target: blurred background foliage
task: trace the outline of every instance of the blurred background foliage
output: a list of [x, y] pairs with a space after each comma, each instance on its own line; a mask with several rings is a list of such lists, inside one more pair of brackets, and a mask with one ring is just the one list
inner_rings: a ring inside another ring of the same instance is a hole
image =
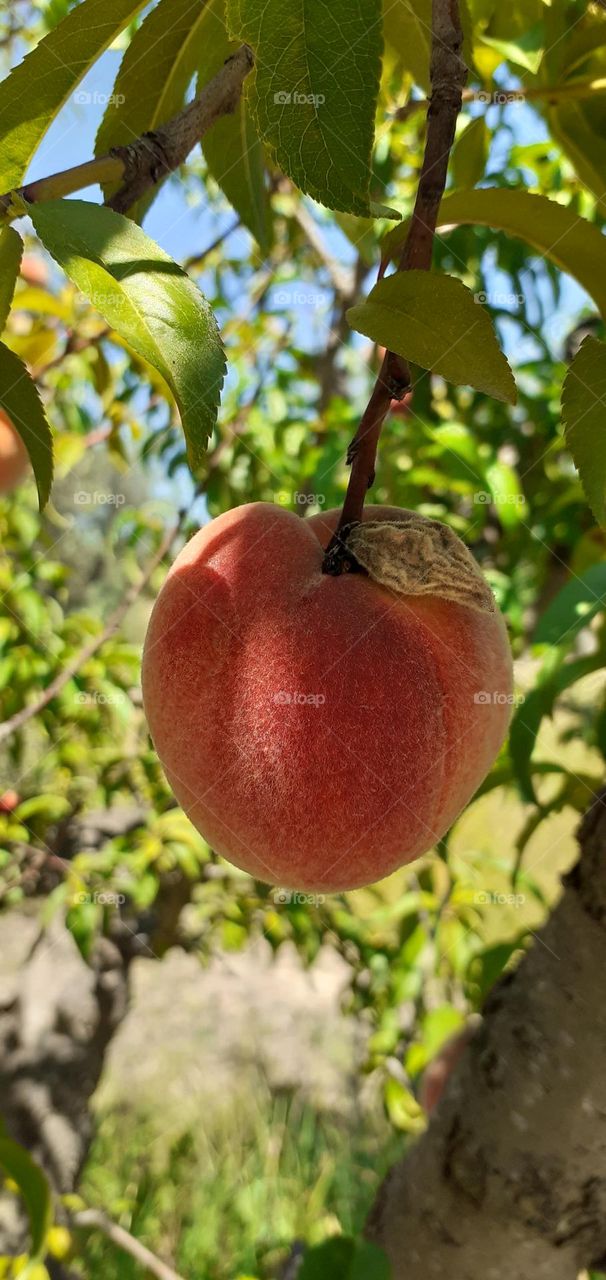
[[[475, 798], [435, 853], [366, 890], [313, 902], [268, 889], [216, 858], [175, 805], [147, 735], [139, 691], [140, 650], [149, 611], [172, 557], [201, 522], [244, 501], [279, 502], [302, 515], [341, 504], [346, 482], [345, 451], [379, 367], [377, 348], [346, 329], [344, 310], [374, 282], [385, 224], [325, 212], [272, 172], [272, 239], [263, 255], [196, 154], [183, 173], [169, 181], [163, 204], [197, 242], [185, 261], [219, 318], [230, 365], [222, 408], [204, 474], [192, 481], [176, 413], [158, 380], [43, 256], [32, 237], [5, 341], [26, 361], [44, 397], [56, 440], [57, 478], [49, 507], [39, 516], [33, 480], [0, 502], [0, 718], [5, 721], [33, 703], [71, 663], [74, 672], [57, 695], [0, 744], [0, 907], [8, 913], [36, 901], [45, 918], [63, 914], [84, 958], [118, 923], [158, 959], [178, 945], [204, 964], [264, 941], [276, 954], [288, 943], [306, 967], [328, 946], [346, 963], [342, 1008], [364, 1036], [359, 1068], [370, 1084], [369, 1098], [345, 1121], [311, 1105], [302, 1088], [286, 1099], [263, 1086], [174, 1132], [136, 1110], [98, 1112], [98, 1131], [79, 1192], [189, 1275], [228, 1280], [270, 1276], [296, 1236], [314, 1245], [340, 1232], [357, 1233], [389, 1158], [427, 1123], [418, 1095], [422, 1072], [446, 1040], [465, 1025], [504, 970], [515, 962], [559, 894], [559, 876], [575, 858], [575, 825], [603, 778], [606, 737], [605, 659], [606, 533], [595, 525], [562, 435], [560, 391], [566, 364], [585, 332], [604, 335], [585, 293], [526, 244], [482, 227], [457, 227], [437, 236], [435, 264], [484, 296], [516, 374], [520, 399], [515, 409], [417, 370], [412, 395], [386, 421], [373, 501], [412, 508], [446, 522], [471, 545], [506, 616], [515, 657], [518, 700], [510, 740]], [[596, 145], [606, 98], [552, 101], [531, 94], [543, 84], [595, 77], [604, 69], [606, 15], [592, 5], [576, 37], [556, 37], [575, 5], [472, 0], [475, 99], [464, 105], [451, 172], [453, 186], [522, 187], [546, 195], [603, 228], [604, 144]], [[390, 16], [373, 167], [377, 197], [408, 213], [422, 157], [424, 112], [406, 106], [427, 89], [423, 33], [405, 47], [390, 23], [408, 23], [407, 6], [394, 4]], [[69, 10], [68, 0], [14, 2], [0, 12], [0, 41], [6, 66]], [[66, 1246], [82, 1275], [133, 1277], [141, 1271], [101, 1235], [77, 1235]], [[126, 808], [128, 829], [86, 842], [87, 816]], [[528, 97], [511, 103], [476, 100], [517, 85]], [[126, 598], [131, 602], [112, 634], [107, 621]], [[106, 57], [116, 66], [129, 34]], [[99, 637], [101, 642], [82, 663], [77, 655]]]

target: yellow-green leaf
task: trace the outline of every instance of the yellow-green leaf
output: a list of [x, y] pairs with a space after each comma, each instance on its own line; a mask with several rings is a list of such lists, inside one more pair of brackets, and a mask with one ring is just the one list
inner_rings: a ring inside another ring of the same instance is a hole
[[44, 245], [81, 291], [132, 348], [159, 372], [177, 401], [187, 444], [189, 464], [195, 470], [201, 463], [210, 433], [214, 427], [225, 370], [225, 360], [218, 329], [210, 306], [188, 275], [132, 221], [109, 209], [81, 201], [69, 200], [39, 203], [30, 207], [30, 217]]
[[565, 426], [565, 437], [590, 506], [599, 524], [606, 526], [606, 344], [592, 337], [586, 337], [572, 362], [565, 380], [562, 393], [562, 413]]
[[429, 70], [431, 46], [432, 18], [431, 0], [415, 0], [414, 5], [408, 0], [383, 0], [385, 43], [394, 50], [404, 70], [410, 73], [416, 83], [428, 93], [430, 89], [430, 74]]
[[[167, 121], [182, 108], [187, 90], [196, 69], [207, 0], [160, 0], [159, 4], [148, 14], [135, 33], [125, 53], [96, 138], [95, 155], [107, 154], [113, 146], [130, 144], [135, 138]], [[141, 203], [144, 209], [148, 208], [157, 189]], [[103, 189], [106, 198], [116, 189], [117, 183]]]
[[[218, 120], [205, 135], [202, 141], [202, 148], [209, 172], [218, 184], [246, 227], [251, 231], [263, 252], [269, 251], [271, 232], [270, 208], [266, 184], [263, 148], [255, 129], [246, 97], [247, 82], [235, 112]], [[223, 63], [237, 49], [237, 44], [229, 40], [225, 23], [225, 0], [208, 0], [198, 53], [198, 92], [217, 73]]]
[[431, 370], [456, 384], [468, 384], [499, 399], [515, 403], [516, 396], [515, 383], [508, 362], [500, 349], [489, 315], [460, 280], [441, 274], [416, 270], [396, 273], [377, 282], [365, 302], [347, 311], [348, 321], [353, 328], [425, 369]]
[[0, 1167], [17, 1185], [25, 1203], [29, 1217], [31, 1238], [29, 1254], [32, 1260], [37, 1260], [43, 1255], [47, 1233], [52, 1223], [52, 1195], [46, 1176], [24, 1148], [3, 1135], [0, 1139]]
[[40, 509], [44, 507], [48, 499], [52, 482], [53, 468], [53, 457], [51, 433], [37, 389], [26, 367], [16, 354], [0, 342], [0, 406], [6, 413], [25, 444], [34, 471], [39, 497]]
[[9, 312], [20, 267], [23, 245], [21, 238], [15, 230], [8, 225], [0, 229], [0, 332], [4, 329]]
[[[594, 299], [602, 314], [606, 317], [606, 240], [597, 227], [565, 207], [544, 197], [523, 191], [485, 188], [468, 191], [461, 191], [445, 196], [440, 206], [438, 228], [466, 224], [490, 226], [525, 240], [562, 270], [572, 275]], [[406, 238], [408, 223], [402, 223], [388, 233], [383, 242], [383, 256], [391, 258], [398, 254]]]
[[21, 185], [32, 157], [50, 125], [90, 67], [108, 47], [119, 33], [144, 5], [145, 0], [83, 0], [48, 34], [0, 84], [0, 189], [9, 190]]
[[455, 187], [468, 189], [474, 187], [484, 174], [488, 154], [489, 136], [484, 115], [480, 115], [473, 119], [458, 137], [452, 153], [452, 170]]

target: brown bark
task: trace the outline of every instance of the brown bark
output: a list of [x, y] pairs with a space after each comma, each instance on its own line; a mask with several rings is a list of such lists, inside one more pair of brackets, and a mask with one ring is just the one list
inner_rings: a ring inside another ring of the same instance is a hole
[[606, 1004], [602, 996], [606, 962], [606, 788], [596, 799], [579, 830], [581, 857], [565, 881], [561, 901], [515, 972], [504, 977], [487, 1000], [482, 1023], [450, 1079], [426, 1133], [384, 1182], [367, 1227], [368, 1236], [388, 1251], [395, 1280], [425, 1280], [442, 1277], [479, 1280], [575, 1280], [581, 1269], [606, 1265]]

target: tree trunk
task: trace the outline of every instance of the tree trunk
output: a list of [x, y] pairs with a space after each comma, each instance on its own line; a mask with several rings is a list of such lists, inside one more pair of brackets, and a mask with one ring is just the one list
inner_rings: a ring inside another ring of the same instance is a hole
[[[11, 912], [0, 921], [0, 947], [4, 958], [0, 987], [0, 1110], [8, 1135], [27, 1148], [44, 1169], [58, 1195], [75, 1190], [93, 1131], [88, 1102], [98, 1082], [109, 1042], [127, 1010], [128, 966], [116, 945], [105, 938], [99, 939], [89, 965], [85, 963], [59, 916], [46, 931], [40, 927], [36, 917], [23, 912]], [[0, 1254], [11, 1254], [23, 1248], [28, 1234], [14, 1197], [0, 1197]]]
[[515, 973], [506, 975], [487, 999], [482, 1023], [454, 1071], [425, 1134], [401, 1163], [392, 1169], [381, 1189], [366, 1229], [369, 1237], [385, 1249], [393, 1266], [393, 1280], [431, 1280], [442, 1277], [478, 1280], [574, 1280], [583, 1268], [606, 1266], [606, 1005], [603, 994], [606, 971], [606, 790], [598, 796], [579, 828], [580, 860], [565, 879], [563, 897]]

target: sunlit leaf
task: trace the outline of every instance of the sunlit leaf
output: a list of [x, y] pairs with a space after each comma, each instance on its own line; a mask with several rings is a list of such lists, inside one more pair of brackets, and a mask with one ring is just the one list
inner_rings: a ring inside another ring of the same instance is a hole
[[216, 323], [208, 303], [184, 271], [130, 220], [108, 209], [81, 201], [68, 200], [32, 205], [30, 214], [36, 230], [47, 249], [101, 314], [135, 350], [160, 373], [173, 394], [178, 405], [187, 442], [188, 457], [192, 470], [200, 465], [215, 419], [226, 365]]
[[598, 612], [606, 608], [606, 562], [592, 565], [582, 576], [573, 576], [550, 603], [539, 621], [533, 636], [533, 643], [538, 644], [558, 645], [564, 640], [570, 642], [578, 632], [588, 625]]
[[407, 0], [384, 0], [384, 32], [386, 44], [395, 51], [403, 69], [411, 74], [415, 82], [428, 93], [430, 88], [429, 63], [430, 65], [432, 11], [431, 0], [415, 0], [414, 5]]
[[[466, 224], [490, 226], [525, 240], [562, 270], [574, 276], [594, 299], [602, 314], [606, 317], [606, 239], [596, 227], [573, 211], [545, 197], [523, 191], [485, 188], [458, 192], [445, 196], [441, 203], [438, 224], [445, 231], [450, 226]], [[383, 242], [384, 256], [392, 258], [398, 254], [406, 238], [408, 225], [403, 223], [388, 233]]]
[[594, 338], [586, 337], [571, 364], [562, 389], [562, 410], [566, 440], [579, 474], [588, 501], [599, 524], [606, 525], [606, 345]]
[[27, 369], [18, 356], [2, 343], [0, 343], [0, 406], [6, 413], [25, 444], [35, 475], [41, 509], [45, 506], [51, 489], [53, 472], [53, 454], [51, 433], [37, 389]]
[[470, 385], [499, 399], [514, 402], [516, 396], [514, 379], [506, 359], [500, 349], [488, 314], [460, 281], [446, 275], [415, 270], [396, 273], [376, 283], [365, 302], [350, 309], [346, 317], [353, 328], [401, 355], [455, 383]]
[[480, 115], [474, 118], [458, 137], [452, 153], [452, 170], [454, 182], [457, 188], [470, 189], [483, 177], [488, 153], [489, 135], [484, 116]]
[[[8, 190], [20, 185], [33, 155], [53, 120], [91, 66], [138, 11], [144, 7], [145, 0], [84, 0], [71, 10], [62, 22], [44, 38], [0, 84], [0, 189]], [[85, 105], [90, 96], [83, 92], [81, 102]]]
[[[245, 225], [255, 237], [263, 252], [268, 252], [271, 234], [270, 208], [265, 177], [265, 165], [262, 145], [255, 130], [246, 96], [249, 85], [245, 82], [243, 93], [234, 112], [216, 121], [202, 139], [202, 149], [209, 171]], [[208, 0], [198, 51], [198, 92], [217, 73], [224, 62], [237, 49], [237, 44], [229, 40], [225, 24], [225, 0]]]
[[[196, 70], [207, 0], [160, 0], [159, 4], [149, 12], [135, 33], [125, 53], [96, 138], [95, 155], [105, 155], [113, 146], [130, 144], [135, 138], [167, 121], [179, 111], [184, 103], [186, 91]], [[156, 191], [157, 185], [153, 193], [131, 211], [132, 217], [146, 211]], [[115, 184], [104, 188], [106, 198], [117, 188]]]
[[0, 228], [0, 332], [3, 330], [9, 313], [20, 266], [23, 247], [22, 240], [16, 231], [10, 225]]

